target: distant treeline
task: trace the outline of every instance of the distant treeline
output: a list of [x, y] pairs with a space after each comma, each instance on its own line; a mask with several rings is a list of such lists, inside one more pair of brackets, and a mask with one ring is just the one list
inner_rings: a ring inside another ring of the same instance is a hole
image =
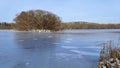
[[13, 23], [1, 22], [0, 23], [0, 29], [12, 29], [13, 27]]
[[[61, 27], [59, 27], [60, 30], [71, 29], [120, 29], [120, 24], [100, 24], [96, 23], [82, 22], [68, 22], [70, 23], [67, 22], [65, 23], [61, 23]], [[15, 23], [11, 23], [1, 22], [0, 25], [0, 29], [13, 29], [15, 27]], [[41, 28], [40, 26], [39, 28]], [[32, 25], [31, 24], [31, 26], [32, 26]], [[24, 26], [23, 25], [23, 27], [24, 27]]]
[[66, 23], [62, 23], [61, 28], [62, 29], [120, 29], [120, 24], [100, 24], [96, 23], [84, 22], [68, 22]]

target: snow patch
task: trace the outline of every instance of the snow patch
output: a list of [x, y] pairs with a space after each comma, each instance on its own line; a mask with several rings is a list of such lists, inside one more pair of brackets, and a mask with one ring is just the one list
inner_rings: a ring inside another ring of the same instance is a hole
[[69, 49], [77, 49], [79, 47], [67, 46], [61, 46], [62, 48]]
[[61, 44], [59, 43], [52, 43], [56, 45]]
[[63, 42], [67, 43], [71, 43], [71, 41], [67, 41], [69, 40]]
[[36, 37], [34, 40], [38, 40]]
[[75, 53], [81, 54], [79, 53], [82, 53], [78, 50], [69, 50], [71, 51]]
[[74, 39], [67, 39], [65, 40], [71, 41]]
[[52, 38], [54, 36], [48, 36], [48, 38]]
[[68, 60], [75, 59], [82, 58], [82, 55], [78, 54], [74, 54], [64, 53], [57, 53], [56, 55], [57, 59], [61, 59], [59, 60], [63, 59], [64, 60]]
[[99, 53], [93, 52], [89, 52], [81, 51], [81, 54], [84, 55], [96, 56], [99, 56]]
[[21, 42], [25, 40], [17, 40]]
[[99, 53], [93, 52], [82, 51], [76, 50], [70, 50], [70, 51], [78, 54], [85, 55], [95, 56], [99, 56]]

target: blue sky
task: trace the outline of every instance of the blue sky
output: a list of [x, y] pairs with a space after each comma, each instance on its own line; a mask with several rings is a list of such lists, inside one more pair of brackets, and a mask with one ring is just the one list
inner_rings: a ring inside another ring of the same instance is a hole
[[119, 23], [120, 21], [120, 0], [0, 0], [0, 21], [3, 21], [12, 22], [13, 20], [16, 16], [18, 14], [22, 11], [30, 10], [33, 9], [33, 10], [40, 9], [49, 11], [61, 17], [62, 21], [66, 22], [73, 21], [86, 21], [90, 22], [107, 23]]

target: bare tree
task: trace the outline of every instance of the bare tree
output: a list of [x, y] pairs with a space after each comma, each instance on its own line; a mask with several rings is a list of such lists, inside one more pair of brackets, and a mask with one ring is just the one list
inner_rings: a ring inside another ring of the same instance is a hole
[[19, 14], [14, 20], [16, 23], [15, 24], [15, 28], [18, 30], [25, 30], [38, 29], [51, 30], [56, 31], [54, 30], [59, 30], [60, 28], [61, 21], [59, 17], [56, 15], [50, 12], [42, 10], [32, 10], [28, 11], [24, 12], [26, 11], [24, 11]]

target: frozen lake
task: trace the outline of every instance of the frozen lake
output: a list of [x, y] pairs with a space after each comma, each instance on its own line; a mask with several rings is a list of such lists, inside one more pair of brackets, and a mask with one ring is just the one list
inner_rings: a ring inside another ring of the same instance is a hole
[[97, 64], [99, 56], [99, 53], [102, 46], [98, 45], [100, 44], [107, 41], [111, 40], [115, 42], [120, 38], [120, 30], [67, 30], [51, 33], [47, 33], [29, 32], [13, 32], [9, 30], [0, 30], [0, 68], [97, 68]]

